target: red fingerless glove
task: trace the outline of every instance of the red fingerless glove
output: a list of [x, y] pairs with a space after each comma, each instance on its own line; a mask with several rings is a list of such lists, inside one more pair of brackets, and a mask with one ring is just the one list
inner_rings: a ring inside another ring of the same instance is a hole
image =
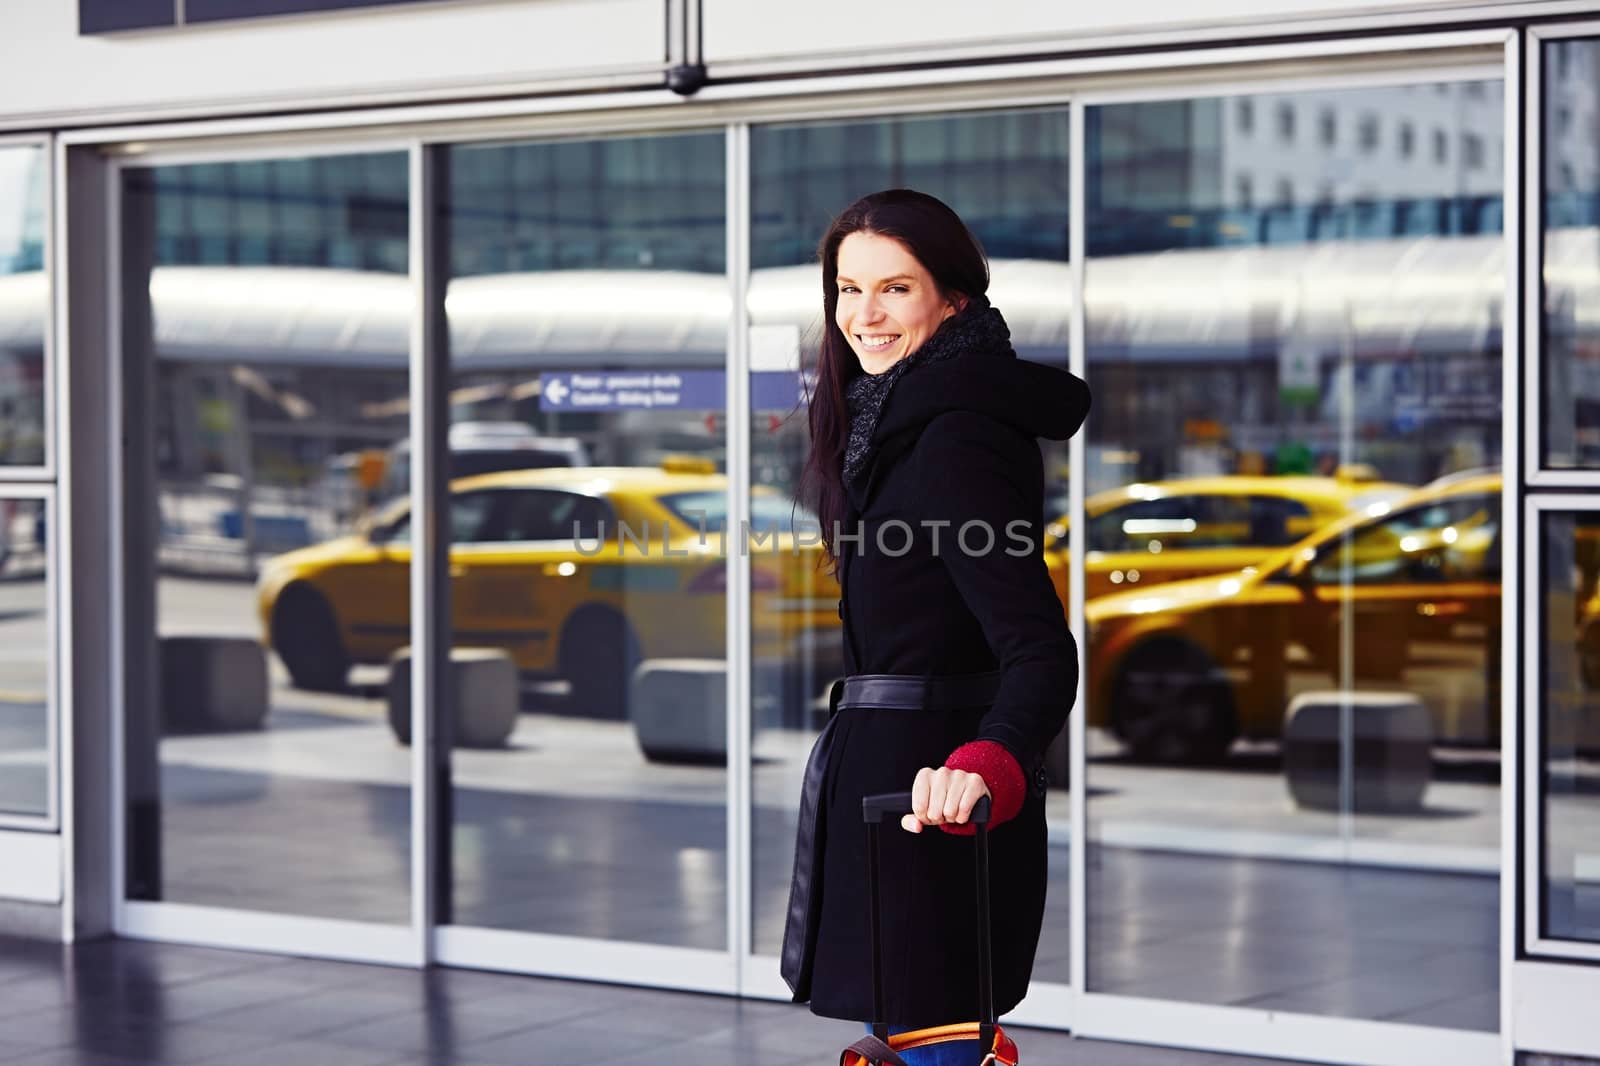
[[[1026, 795], [1027, 783], [1025, 774], [1014, 756], [1002, 745], [993, 741], [975, 741], [960, 746], [947, 759], [944, 767], [978, 774], [988, 787], [991, 799], [991, 812], [988, 826], [992, 829], [1016, 816], [1021, 811]], [[975, 827], [971, 822], [964, 824], [941, 824], [939, 828], [954, 835], [974, 835]]]

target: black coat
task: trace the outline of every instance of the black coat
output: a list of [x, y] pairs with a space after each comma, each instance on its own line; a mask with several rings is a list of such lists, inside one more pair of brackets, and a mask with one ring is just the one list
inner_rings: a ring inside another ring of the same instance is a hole
[[[996, 1008], [1010, 1011], [1026, 992], [1042, 922], [1048, 873], [1042, 758], [1071, 709], [1078, 676], [1077, 651], [1043, 560], [1043, 469], [1037, 436], [1063, 441], [1078, 429], [1090, 406], [1087, 385], [1066, 371], [1012, 357], [973, 352], [914, 368], [893, 385], [873, 434], [877, 454], [860, 482], [844, 532], [864, 534], [860, 544], [841, 543], [840, 570], [846, 665], [850, 673], [955, 674], [1002, 670], [1002, 684], [991, 708], [967, 712], [916, 712], [852, 708], [838, 713], [820, 800], [821, 896], [809, 995], [815, 1014], [871, 1021], [865, 842], [859, 799], [867, 793], [908, 790], [919, 767], [940, 767], [955, 748], [974, 739], [996, 740], [1016, 756], [1031, 784], [1022, 812], [991, 833], [992, 907]], [[884, 823], [883, 931], [887, 1022], [900, 1025], [929, 1025], [977, 1019], [973, 840], [933, 829], [914, 835]], [[969, 527], [964, 551], [956, 533], [973, 519], [987, 523], [996, 537], [990, 550], [982, 527]]]

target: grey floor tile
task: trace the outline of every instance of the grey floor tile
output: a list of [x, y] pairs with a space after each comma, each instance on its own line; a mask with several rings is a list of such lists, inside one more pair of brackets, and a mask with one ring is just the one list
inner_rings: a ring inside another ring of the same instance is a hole
[[208, 1016], [208, 1024], [233, 1031], [273, 1035], [283, 1038], [302, 1038], [414, 1013], [417, 1009], [416, 1004], [391, 994], [375, 994], [356, 988], [344, 988], [332, 993], [323, 991], [307, 994], [302, 986], [300, 996], [240, 1007]]
[[0, 1031], [0, 1063], [7, 1063], [13, 1059], [51, 1049], [55, 1042], [30, 1039], [25, 1035], [18, 1037]]
[[1405, 1023], [1484, 1032], [1498, 1032], [1500, 1025], [1500, 998], [1497, 992], [1490, 991], [1473, 995], [1457, 995], [1385, 1015], [1383, 1020]]
[[604, 1062], [607, 1056], [616, 1057], [660, 1049], [686, 1041], [668, 1036], [618, 1032], [611, 1028], [606, 1018], [597, 1015], [586, 1021], [546, 1026], [525, 1030], [496, 1039], [458, 1046], [460, 1057], [489, 1066], [526, 1066], [529, 1062], [576, 1063], [593, 1061]]
[[360, 1048], [323, 1042], [299, 1040], [280, 1040], [266, 1046], [241, 1052], [232, 1052], [196, 1063], [195, 1066], [322, 1066], [381, 1066], [393, 1060], [390, 1053], [369, 1048]]
[[819, 1055], [815, 1049], [775, 1049], [762, 1047], [732, 1046], [702, 1041], [688, 1041], [598, 1060], [595, 1066], [799, 1066], [803, 1063], [834, 1061], [837, 1050], [826, 1049]]
[[127, 1026], [103, 1025], [91, 1019], [77, 1026], [71, 1035], [71, 1046], [97, 1054], [128, 1058], [139, 1062], [157, 1065], [199, 1063], [253, 1052], [276, 1043], [275, 1038], [261, 1034], [245, 1034], [194, 1024], [180, 1024], [160, 1026]]
[[74, 1047], [64, 1047], [26, 1055], [20, 1058], [3, 1059], [5, 1066], [149, 1066], [139, 1060], [95, 1053]]
[[538, 1025], [535, 1020], [514, 1015], [460, 1010], [438, 1012], [420, 1009], [388, 1017], [327, 1030], [318, 1034], [318, 1039], [330, 1043], [378, 1049], [389, 1052], [434, 1048], [461, 1050], [514, 1033], [527, 1031]]

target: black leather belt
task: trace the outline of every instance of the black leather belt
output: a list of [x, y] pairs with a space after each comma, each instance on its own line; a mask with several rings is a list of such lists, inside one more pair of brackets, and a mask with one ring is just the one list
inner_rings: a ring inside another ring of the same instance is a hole
[[1002, 672], [995, 670], [982, 673], [953, 675], [867, 674], [848, 675], [836, 684], [834, 709], [859, 708], [886, 708], [940, 711], [961, 709], [992, 704], [999, 690]]

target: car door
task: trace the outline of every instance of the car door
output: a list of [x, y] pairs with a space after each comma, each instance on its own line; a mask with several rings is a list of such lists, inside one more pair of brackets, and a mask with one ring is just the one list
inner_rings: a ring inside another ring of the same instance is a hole
[[[355, 644], [349, 649], [359, 661], [381, 661], [384, 656], [410, 642], [410, 574], [412, 554], [412, 515], [408, 511], [370, 535], [370, 548], [357, 554], [328, 579], [336, 612]], [[488, 518], [493, 500], [489, 492], [483, 490], [455, 494], [451, 499], [450, 524], [452, 541], [473, 541]], [[453, 613], [459, 624], [460, 610], [456, 607]]]
[[[1296, 619], [1297, 633], [1336, 682], [1357, 688], [1403, 691], [1417, 695], [1431, 710], [1439, 739], [1486, 743], [1495, 736], [1500, 593], [1499, 502], [1495, 495], [1482, 493], [1430, 501], [1359, 526], [1324, 546], [1308, 569], [1315, 604]], [[1350, 610], [1348, 644], [1341, 628], [1341, 611]]]
[[582, 574], [590, 560], [578, 548], [594, 544], [603, 526], [611, 527], [609, 505], [602, 499], [559, 489], [514, 487], [491, 490], [493, 504], [484, 523], [470, 541], [458, 541], [452, 552], [452, 591], [455, 598], [456, 643], [505, 648], [522, 672], [545, 672], [554, 669], [553, 651], [562, 624], [585, 600], [588, 583]]

